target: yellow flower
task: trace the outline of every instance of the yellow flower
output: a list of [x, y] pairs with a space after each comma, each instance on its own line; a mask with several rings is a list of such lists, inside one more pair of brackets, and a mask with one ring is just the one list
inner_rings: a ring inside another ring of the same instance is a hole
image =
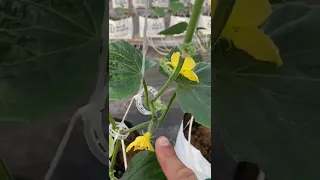
[[[196, 65], [195, 61], [190, 57], [188, 57], [190, 56], [186, 57], [183, 65], [179, 73], [190, 80], [193, 81], [199, 82], [198, 76], [192, 71], [193, 69]], [[180, 52], [176, 52], [172, 54], [171, 58], [171, 62], [167, 62], [167, 64], [169, 64], [175, 69], [177, 68], [180, 57]]]
[[[275, 62], [278, 66], [282, 66], [282, 60], [279, 53], [278, 49], [271, 39], [266, 35], [265, 35], [263, 31], [258, 28], [267, 18], [272, 12], [271, 6], [268, 0], [237, 0], [231, 13], [227, 23], [221, 35], [221, 37], [233, 42], [236, 47], [246, 52], [258, 60], [264, 61]], [[214, 11], [216, 6], [216, 0], [212, 0], [215, 7], [212, 6], [212, 10]]]
[[151, 151], [154, 151], [154, 148], [153, 148], [151, 143], [150, 142], [151, 134], [148, 132], [143, 135], [144, 136], [139, 136], [131, 143], [129, 145], [126, 149], [126, 152], [129, 152], [132, 148], [134, 145], [134, 151], [138, 150], [142, 150], [147, 149]]

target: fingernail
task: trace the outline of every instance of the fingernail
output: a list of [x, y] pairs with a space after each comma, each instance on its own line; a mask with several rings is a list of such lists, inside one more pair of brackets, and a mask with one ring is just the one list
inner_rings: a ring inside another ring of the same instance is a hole
[[160, 146], [164, 147], [168, 147], [170, 144], [169, 140], [165, 137], [163, 136], [159, 138], [159, 142]]

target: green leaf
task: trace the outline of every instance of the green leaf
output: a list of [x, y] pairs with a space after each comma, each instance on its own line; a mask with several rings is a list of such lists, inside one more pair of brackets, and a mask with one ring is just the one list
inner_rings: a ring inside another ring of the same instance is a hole
[[[141, 72], [142, 66], [142, 55], [140, 51], [139, 51], [129, 43], [121, 40], [122, 41], [116, 41], [109, 44], [109, 100], [120, 100], [132, 95], [137, 92], [140, 86], [142, 76]], [[156, 63], [146, 58], [145, 71], [155, 65]]]
[[111, 158], [114, 150], [114, 143], [113, 145], [114, 141], [113, 139], [109, 134], [109, 143], [108, 141], [109, 145], [109, 158]]
[[0, 31], [0, 121], [34, 121], [46, 119], [52, 115], [56, 115], [66, 112], [66, 107], [79, 107], [88, 101], [94, 90], [99, 69], [99, 60], [101, 45], [101, 31], [102, 21], [105, 9], [105, 3], [102, 1], [76, 0], [72, 1], [58, 0], [50, 5], [48, 1], [36, 1], [26, 0], [22, 1], [12, 0], [0, 5], [1, 12]]
[[194, 70], [198, 77], [200, 82], [199, 83], [191, 81], [184, 77], [180, 75], [177, 80], [178, 86], [176, 90], [177, 96], [178, 101], [181, 108], [184, 113], [191, 113], [194, 117], [196, 121], [200, 124], [209, 128], [211, 128], [211, 64], [202, 62], [197, 64]]
[[154, 8], [156, 14], [158, 15], [156, 16], [163, 17], [165, 14], [165, 9], [164, 8], [156, 7], [155, 6], [155, 10]]
[[145, 150], [140, 152], [134, 156], [130, 162], [130, 163], [121, 180], [166, 180], [166, 179], [157, 160], [155, 153], [150, 151]]
[[[296, 18], [291, 21], [282, 21], [288, 15], [278, 12], [265, 24], [279, 24], [268, 30], [269, 34], [278, 47], [284, 63], [280, 69], [269, 63], [257, 62], [246, 53], [233, 49], [225, 53], [213, 52], [212, 64], [216, 74], [216, 79], [214, 79], [212, 99], [214, 100], [212, 113], [215, 124], [222, 133], [222, 137], [228, 150], [233, 156], [236, 161], [247, 161], [257, 163], [266, 174], [267, 179], [280, 180], [319, 179], [318, 167], [320, 156], [320, 130], [320, 112], [320, 60], [319, 48], [320, 36], [320, 10], [319, 6], [314, 6], [305, 14], [297, 10], [296, 13], [301, 14], [304, 18]], [[294, 11], [285, 11], [289, 13], [294, 14]]]
[[173, 13], [179, 12], [180, 11], [184, 9], [184, 7], [183, 3], [179, 2], [179, 0], [170, 0], [169, 4], [169, 8], [172, 12]]
[[167, 29], [160, 32], [157, 34], [164, 35], [169, 35], [180, 34], [184, 32], [186, 30], [187, 30], [188, 23], [184, 22], [181, 22], [172, 26]]

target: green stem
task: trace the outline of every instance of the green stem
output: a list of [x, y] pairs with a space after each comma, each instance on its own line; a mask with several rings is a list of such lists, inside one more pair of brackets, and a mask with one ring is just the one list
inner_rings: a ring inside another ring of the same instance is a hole
[[144, 99], [146, 107], [149, 108], [149, 103], [148, 90], [147, 85], [145, 79], [143, 79], [143, 85], [144, 91], [145, 99]]
[[[153, 99], [151, 99], [151, 103], [155, 102], [166, 90], [171, 84], [174, 80], [173, 77], [177, 74], [176, 71], [169, 77], [169, 78], [165, 84], [160, 90], [158, 93], [158, 94], [155, 95]], [[180, 64], [180, 59], [179, 62]], [[182, 61], [184, 61], [183, 59]], [[179, 64], [178, 65], [179, 67]]]
[[170, 98], [168, 103], [167, 106], [167, 107], [162, 114], [159, 120], [155, 120], [151, 121], [148, 128], [148, 132], [153, 133], [155, 132], [158, 127], [165, 119], [167, 115], [174, 100], [176, 96], [176, 92], [174, 92]]
[[162, 123], [167, 115], [174, 100], [176, 96], [176, 92], [175, 91], [171, 97], [170, 97], [166, 110], [164, 111], [159, 119], [158, 124]]
[[197, 23], [202, 7], [204, 0], [195, 0], [195, 2], [190, 19], [189, 24], [187, 28], [186, 37], [185, 35], [184, 43], [190, 43], [192, 40]]
[[154, 102], [150, 102], [152, 103], [148, 105], [150, 105], [151, 115], [153, 120], [157, 120], [156, 109], [154, 106], [154, 103], [153, 105]]
[[137, 130], [145, 127], [149, 125], [149, 123], [153, 120], [148, 120], [150, 121], [147, 121], [138, 125], [135, 126], [127, 130], [122, 131], [119, 133], [123, 134], [126, 134]]
[[[195, 31], [198, 19], [200, 15], [201, 10], [204, 0], [196, 0], [192, 11], [191, 16], [187, 30], [185, 38], [183, 44], [186, 44], [191, 42]], [[178, 76], [183, 65], [184, 61], [184, 57], [180, 57], [178, 64], [174, 72], [169, 78], [166, 83], [161, 89], [157, 95], [151, 100], [151, 102], [155, 102], [166, 90]]]
[[152, 117], [152, 118], [157, 119], [156, 114], [156, 110], [152, 101], [150, 104], [149, 99], [149, 97], [147, 85], [145, 79], [143, 79], [143, 83], [144, 93], [145, 98], [144, 100], [146, 107], [150, 109]]
[[116, 122], [110, 112], [109, 110], [109, 122], [111, 123], [112, 127], [113, 130], [117, 130]]
[[113, 152], [110, 166], [109, 171], [109, 176], [111, 179], [114, 178], [114, 167], [116, 160], [116, 159], [120, 145], [120, 141], [118, 138], [115, 143], [114, 151]]

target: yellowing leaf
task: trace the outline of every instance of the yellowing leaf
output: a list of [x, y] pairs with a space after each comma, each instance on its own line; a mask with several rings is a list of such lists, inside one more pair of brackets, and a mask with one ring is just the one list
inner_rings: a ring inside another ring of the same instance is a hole
[[282, 60], [280, 56], [278, 48], [275, 45], [271, 39], [260, 30], [256, 27], [248, 28], [243, 27], [235, 29], [224, 31], [223, 35], [227, 37], [227, 39], [231, 39], [233, 43], [237, 48], [242, 50], [246, 52], [255, 58], [255, 59], [263, 61], [275, 62], [278, 66], [282, 66]]
[[[249, 27], [258, 26], [262, 24], [272, 12], [271, 6], [268, 0], [236, 0], [236, 1], [231, 14], [227, 23], [227, 26], [244, 26]], [[217, 5], [216, 1], [218, 0], [212, 0], [212, 4], [211, 9], [213, 13]]]

